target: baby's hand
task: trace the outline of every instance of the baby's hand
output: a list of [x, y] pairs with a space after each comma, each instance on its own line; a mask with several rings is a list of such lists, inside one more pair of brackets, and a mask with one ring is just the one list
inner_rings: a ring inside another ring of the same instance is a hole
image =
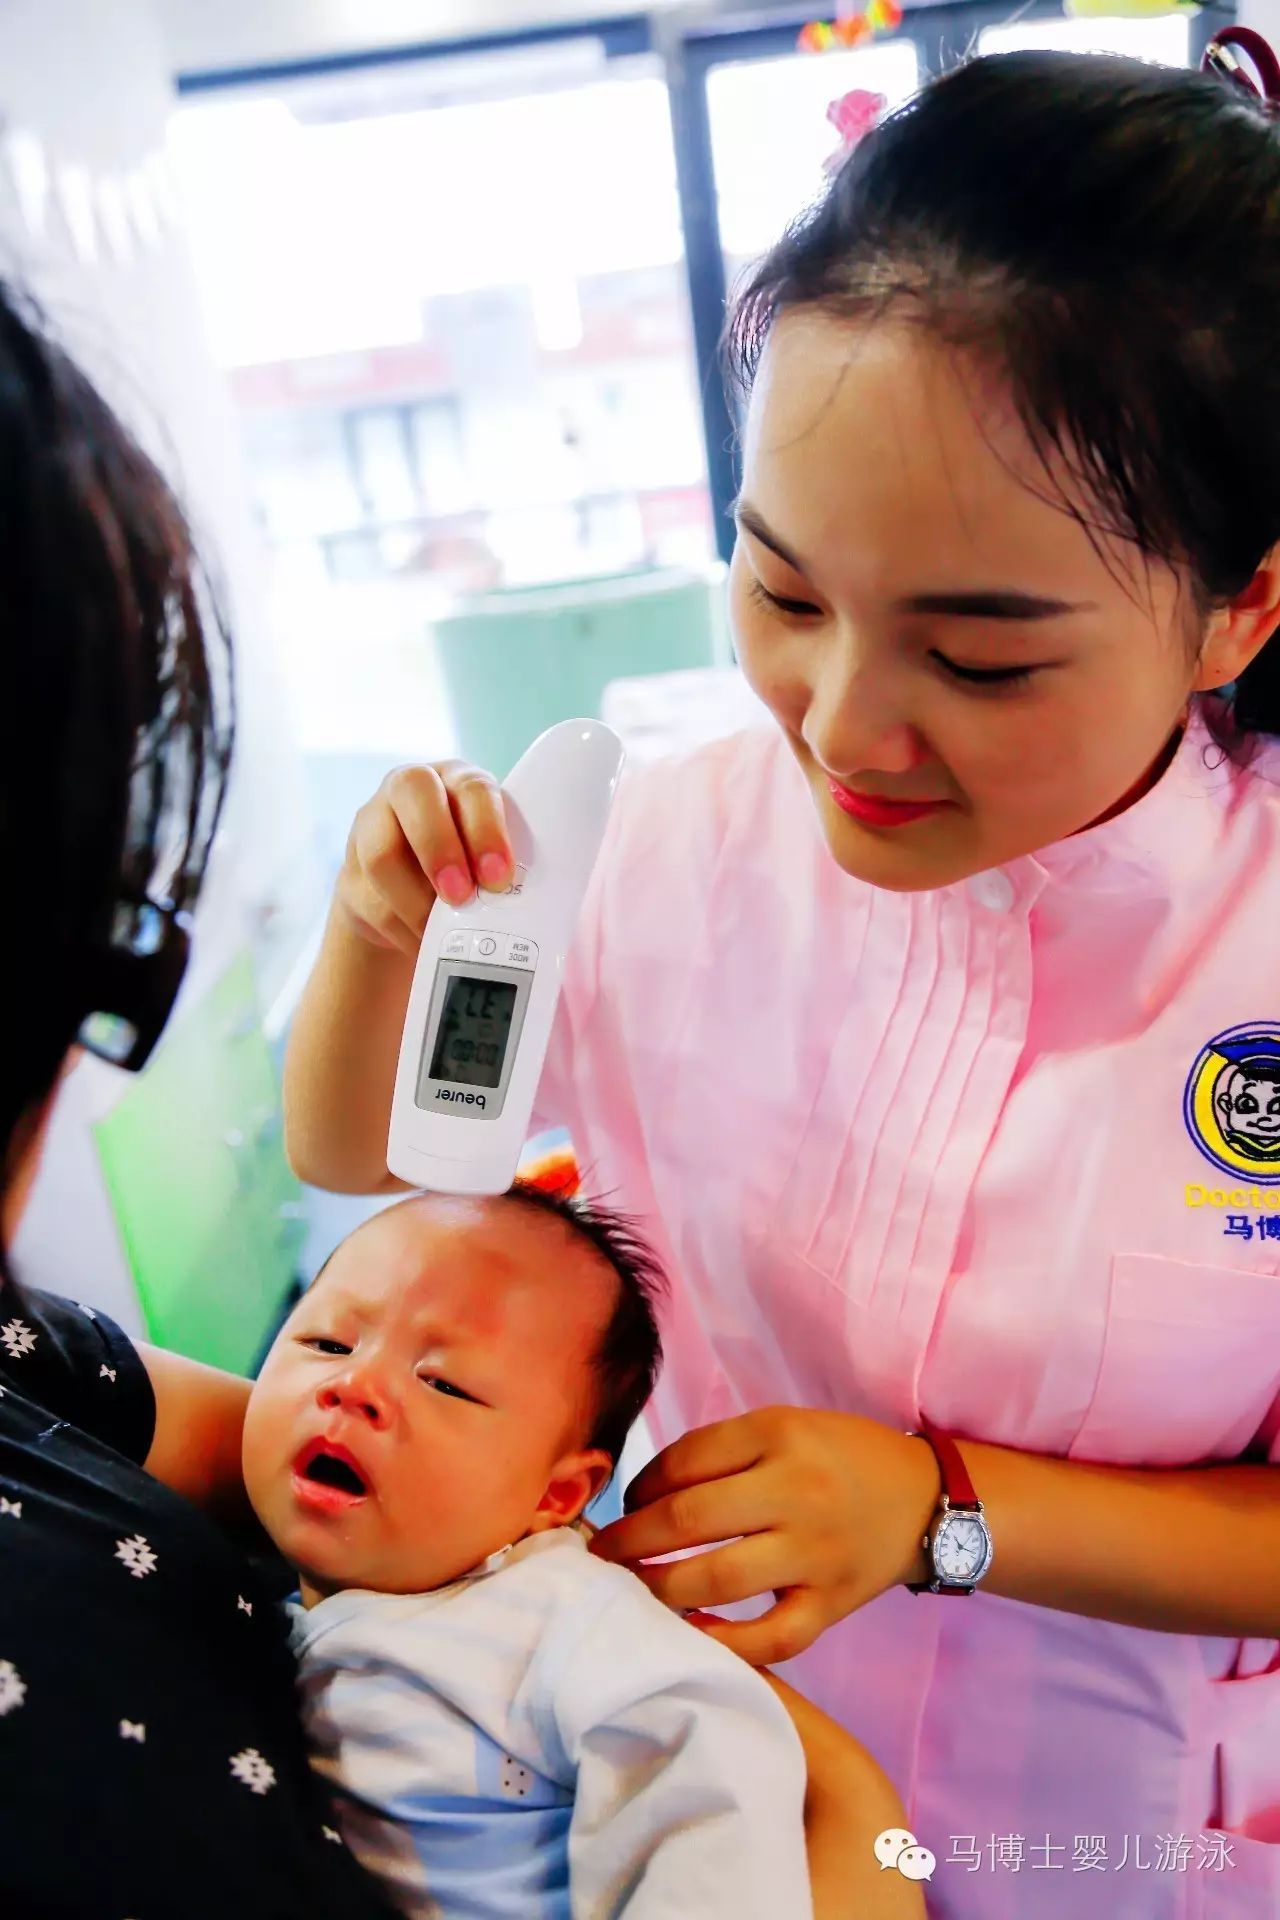
[[336, 890], [336, 903], [358, 933], [373, 944], [416, 956], [430, 911], [438, 894], [452, 905], [462, 905], [478, 886], [499, 891], [512, 879], [513, 859], [498, 782], [489, 774], [459, 760], [423, 767], [402, 767], [392, 771], [354, 820]]

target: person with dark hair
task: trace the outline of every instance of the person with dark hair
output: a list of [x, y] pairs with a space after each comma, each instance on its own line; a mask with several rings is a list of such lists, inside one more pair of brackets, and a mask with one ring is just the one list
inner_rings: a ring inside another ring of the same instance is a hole
[[[1280, 1041], [1275, 945], [1280, 899], [1280, 127], [1248, 79], [1249, 35], [1231, 30], [1203, 76], [1111, 58], [1030, 53], [973, 60], [932, 83], [853, 146], [821, 197], [749, 276], [727, 336], [745, 413], [730, 602], [741, 669], [777, 723], [644, 770], [623, 788], [586, 903], [537, 1106], [629, 1208], [651, 1222], [674, 1288], [651, 1422], [664, 1449], [630, 1488], [628, 1513], [592, 1543], [680, 1609], [769, 1602], [704, 1629], [757, 1663], [793, 1656], [815, 1700], [864, 1738], [904, 1794], [910, 1827], [939, 1854], [929, 1905], [938, 1916], [1229, 1915], [1280, 1911], [1280, 1194], [1269, 1149], [1212, 1098], [1237, 1041], [1255, 1058]], [[431, 902], [509, 883], [511, 855], [497, 783], [473, 767], [398, 769], [358, 817], [285, 1072], [288, 1147], [306, 1177], [347, 1190], [386, 1190], [385, 1128], [414, 956]], [[1218, 1210], [1259, 1181], [1256, 1215]]]
[[[0, 1083], [0, 1911], [27, 1920], [93, 1915], [273, 1920], [300, 1913], [371, 1918], [386, 1911], [373, 1885], [324, 1833], [332, 1813], [308, 1766], [294, 1699], [292, 1659], [265, 1585], [228, 1528], [247, 1522], [237, 1447], [247, 1384], [130, 1339], [101, 1312], [21, 1286], [10, 1253], [63, 1073], [86, 1046], [137, 1069], [162, 1030], [184, 973], [188, 926], [222, 802], [232, 739], [229, 655], [180, 510], [160, 474], [17, 293], [0, 286], [0, 577], [3, 581], [6, 696], [0, 707], [0, 842], [12, 1010]], [[67, 1289], [91, 1288], [92, 1275], [67, 1274]]]
[[244, 1432], [245, 1485], [262, 1524], [301, 1582], [294, 1636], [313, 1762], [338, 1795], [345, 1840], [403, 1912], [504, 1916], [717, 1915], [802, 1916], [811, 1910], [803, 1832], [804, 1760], [788, 1716], [756, 1673], [673, 1615], [629, 1572], [590, 1556], [579, 1521], [605, 1483], [658, 1372], [660, 1267], [631, 1222], [604, 1209], [521, 1189], [492, 1201], [417, 1195], [377, 1214], [341, 1243], [279, 1334], [250, 1397]]

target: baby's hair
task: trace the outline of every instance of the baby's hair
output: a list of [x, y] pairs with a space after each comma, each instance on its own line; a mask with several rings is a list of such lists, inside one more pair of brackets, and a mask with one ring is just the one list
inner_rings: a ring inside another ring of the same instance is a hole
[[662, 1349], [655, 1307], [667, 1292], [667, 1278], [658, 1257], [634, 1221], [627, 1215], [609, 1206], [517, 1182], [502, 1199], [561, 1222], [570, 1233], [585, 1241], [612, 1270], [618, 1282], [617, 1298], [593, 1358], [598, 1386], [595, 1414], [586, 1445], [607, 1452], [616, 1464], [626, 1437], [651, 1395], [661, 1366]]
[[[726, 338], [729, 373], [742, 391], [750, 387], [773, 324], [785, 312], [808, 308], [855, 320], [900, 317], [1004, 373], [1024, 428], [1046, 465], [1045, 491], [1093, 534], [1114, 533], [1182, 572], [1199, 617], [1241, 593], [1280, 536], [1280, 123], [1243, 90], [1215, 77], [1104, 56], [1029, 52], [976, 59], [931, 84], [856, 146], [819, 200], [754, 269], [737, 299]], [[1280, 733], [1280, 639], [1272, 637], [1230, 691], [1236, 731]], [[1069, 476], [1064, 490], [1049, 475], [1059, 461]]]

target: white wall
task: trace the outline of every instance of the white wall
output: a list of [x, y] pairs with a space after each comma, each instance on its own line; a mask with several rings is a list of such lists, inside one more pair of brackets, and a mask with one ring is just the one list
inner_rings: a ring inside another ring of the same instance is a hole
[[[207, 349], [185, 245], [175, 219], [161, 225], [156, 246], [145, 245], [136, 230], [125, 257], [117, 257], [99, 219], [96, 259], [79, 255], [56, 186], [60, 167], [84, 168], [97, 180], [121, 181], [162, 148], [172, 100], [170, 56], [150, 0], [7, 0], [0, 8], [0, 124], [35, 140], [53, 170], [42, 222], [31, 231], [4, 158], [0, 156], [0, 262], [5, 273], [29, 280], [65, 341], [170, 472], [222, 577], [237, 638], [241, 724], [236, 781], [198, 933], [191, 991], [197, 994], [246, 940], [257, 938], [266, 923], [297, 929], [274, 943], [279, 966], [321, 906], [308, 878], [309, 829], [297, 763], [284, 728], [263, 619], [257, 536], [249, 521], [234, 416]], [[90, 1120], [114, 1100], [123, 1077], [91, 1061], [71, 1078], [57, 1116], [42, 1176], [15, 1253], [31, 1281], [82, 1292], [137, 1323], [88, 1129]]]
[[1280, 0], [1242, 0], [1239, 9], [1239, 24], [1248, 26], [1265, 35], [1276, 49], [1280, 52]]

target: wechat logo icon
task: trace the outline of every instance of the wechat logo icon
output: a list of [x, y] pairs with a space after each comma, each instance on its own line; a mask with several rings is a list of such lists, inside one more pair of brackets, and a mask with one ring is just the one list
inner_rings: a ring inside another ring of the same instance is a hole
[[936, 1865], [936, 1858], [929, 1849], [918, 1844], [914, 1835], [905, 1829], [886, 1829], [876, 1838], [873, 1849], [883, 1871], [896, 1868], [903, 1877], [918, 1882], [931, 1879]]

